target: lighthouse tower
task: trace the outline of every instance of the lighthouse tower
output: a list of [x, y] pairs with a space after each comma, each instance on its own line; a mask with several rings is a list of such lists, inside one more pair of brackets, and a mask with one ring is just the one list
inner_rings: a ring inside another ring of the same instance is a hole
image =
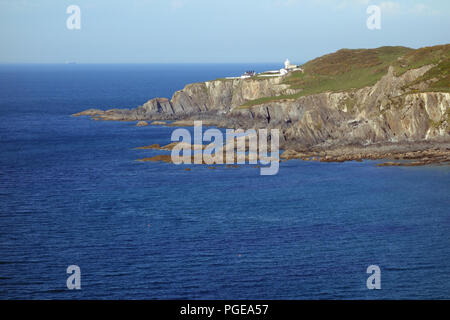
[[289, 60], [290, 59], [286, 59], [285, 63], [284, 63], [286, 71], [287, 70], [291, 70], [297, 68], [297, 65], [292, 65]]
[[286, 69], [288, 69], [290, 65], [290, 63], [289, 59], [286, 59], [285, 64], [284, 62], [285, 68]]

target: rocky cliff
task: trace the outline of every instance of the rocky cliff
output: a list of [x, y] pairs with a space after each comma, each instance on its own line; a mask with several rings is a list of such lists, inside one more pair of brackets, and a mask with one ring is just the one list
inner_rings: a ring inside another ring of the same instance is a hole
[[449, 60], [450, 45], [413, 50], [399, 47], [387, 47], [369, 50], [342, 50], [305, 64], [304, 72], [280, 77], [256, 77], [248, 79], [221, 79], [188, 85], [182, 90], [175, 93], [171, 99], [156, 98], [132, 110], [114, 109], [105, 111], [93, 109], [87, 110], [76, 115], [89, 115], [98, 120], [206, 120], [210, 123], [224, 127], [255, 128], [280, 128], [282, 146], [300, 150], [311, 148], [329, 149], [350, 145], [365, 146], [377, 144], [397, 144], [442, 143], [447, 146], [450, 142], [450, 109]]

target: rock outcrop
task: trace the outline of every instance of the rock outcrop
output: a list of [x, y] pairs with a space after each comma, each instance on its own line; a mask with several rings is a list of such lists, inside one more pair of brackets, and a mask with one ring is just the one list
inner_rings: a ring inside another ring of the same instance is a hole
[[[184, 89], [176, 92], [170, 100], [165, 98], [154, 98], [136, 109], [88, 110], [75, 115], [87, 115], [100, 120], [150, 121], [155, 120], [178, 120], [182, 124], [192, 123], [192, 120], [202, 120], [209, 125], [234, 128], [280, 128], [280, 143], [283, 148], [300, 151], [307, 149], [323, 150], [355, 145], [363, 148], [370, 145], [401, 144], [412, 145], [416, 143], [428, 142], [439, 143], [447, 148], [450, 143], [450, 93], [446, 90], [427, 90], [430, 80], [420, 81], [436, 64], [429, 64], [416, 68], [411, 68], [401, 74], [396, 74], [394, 66], [390, 66], [385, 74], [374, 84], [366, 87], [337, 91], [326, 91], [314, 94], [302, 95], [302, 88], [292, 88], [287, 82], [285, 77], [238, 79], [222, 79], [187, 85]], [[255, 100], [260, 103], [245, 104]]]
[[148, 126], [148, 123], [145, 121], [138, 121], [136, 125], [137, 127], [141, 127]]

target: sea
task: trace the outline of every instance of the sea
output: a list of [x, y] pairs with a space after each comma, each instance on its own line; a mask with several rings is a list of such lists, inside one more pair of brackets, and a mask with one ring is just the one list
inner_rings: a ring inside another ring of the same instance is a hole
[[[165, 152], [156, 150], [140, 150], [135, 147], [170, 143], [173, 127], [158, 126], [136, 127], [134, 122], [98, 121], [70, 115], [86, 109], [134, 108], [155, 97], [169, 97], [189, 83], [239, 75], [248, 70], [262, 71], [279, 68], [276, 64], [121, 64], [0, 65], [0, 299], [450, 299], [450, 166], [434, 165], [419, 167], [376, 167], [377, 161], [326, 163], [293, 160], [281, 163], [278, 174], [264, 177], [254, 165], [242, 165], [237, 168], [218, 166], [213, 171], [205, 165], [178, 165], [135, 161]], [[72, 275], [68, 266], [79, 266], [80, 289], [70, 289], [67, 285]], [[369, 289], [367, 283], [373, 275], [378, 277], [380, 289]], [[379, 273], [372, 275], [369, 266], [379, 266]]]

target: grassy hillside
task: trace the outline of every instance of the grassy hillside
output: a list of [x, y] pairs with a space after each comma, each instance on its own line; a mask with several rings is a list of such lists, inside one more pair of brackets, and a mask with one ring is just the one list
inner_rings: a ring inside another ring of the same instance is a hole
[[290, 84], [291, 88], [302, 89], [302, 95], [312, 94], [327, 91], [338, 91], [364, 87], [375, 84], [382, 76], [386, 74], [389, 66], [406, 53], [412, 50], [404, 47], [381, 47], [383, 48], [365, 50], [363, 49], [354, 50], [344, 49], [338, 51], [313, 60], [303, 65], [304, 73], [299, 72], [289, 75], [285, 82]]
[[439, 45], [441, 46], [425, 47], [412, 51], [402, 57], [394, 63], [395, 70], [397, 75], [401, 75], [408, 70], [432, 64], [436, 65], [423, 76], [418, 79], [409, 86], [413, 87], [416, 83], [429, 82], [428, 90], [433, 91], [450, 92], [450, 45]]
[[294, 72], [287, 76], [284, 81], [291, 88], [301, 90], [297, 94], [263, 98], [246, 102], [242, 107], [247, 107], [277, 100], [294, 99], [307, 95], [330, 91], [335, 92], [361, 88], [375, 84], [387, 73], [389, 66], [394, 66], [396, 74], [400, 75], [408, 70], [431, 64], [438, 64], [417, 82], [421, 82], [432, 79], [433, 83], [429, 86], [430, 90], [449, 91], [449, 59], [450, 45], [423, 48], [416, 50], [404, 47], [382, 47], [375, 49], [343, 49], [334, 53], [328, 54], [310, 61], [303, 65], [304, 72]]

